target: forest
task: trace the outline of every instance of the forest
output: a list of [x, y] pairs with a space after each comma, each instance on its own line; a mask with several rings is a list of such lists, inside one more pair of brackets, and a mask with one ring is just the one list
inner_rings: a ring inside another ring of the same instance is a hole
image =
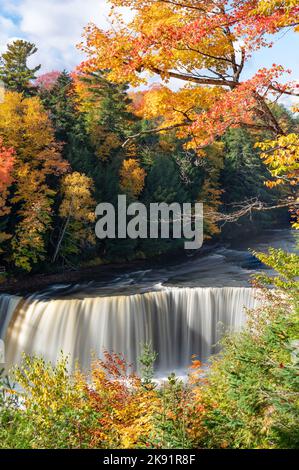
[[[260, 207], [288, 207], [296, 199], [292, 171], [296, 172], [296, 161], [285, 164], [286, 157], [292, 159], [298, 136], [298, 117], [276, 101], [280, 94], [293, 92], [292, 85], [279, 85], [276, 80], [285, 71], [279, 66], [259, 72], [251, 79], [225, 90], [229, 75], [240, 77], [244, 64], [236, 65], [233, 51], [227, 51], [232, 45], [232, 38], [226, 37], [226, 43], [215, 36], [215, 53], [197, 55], [191, 50], [176, 57], [172, 51], [172, 36], [164, 45], [168, 22], [160, 33], [161, 59], [167, 57], [172, 68], [184, 61], [189, 69], [202, 67], [211, 69], [211, 75], [219, 78], [201, 79], [195, 77], [176, 92], [167, 87], [167, 71], [158, 73], [166, 83], [135, 92], [133, 86], [142, 82], [132, 55], [131, 76], [120, 59], [109, 64], [109, 47], [122, 47], [123, 30], [108, 42], [97, 29], [87, 30], [87, 48], [97, 44], [97, 55], [72, 72], [52, 72], [37, 76], [40, 67], [30, 68], [27, 61], [37, 52], [35, 45], [22, 40], [11, 43], [1, 58], [0, 77], [6, 89], [4, 102], [0, 106], [1, 164], [1, 205], [0, 220], [2, 277], [29, 272], [44, 272], [151, 257], [182, 248], [182, 240], [96, 240], [94, 233], [96, 205], [100, 202], [116, 203], [118, 194], [125, 194], [130, 202], [139, 201], [147, 205], [151, 202], [203, 202], [205, 209], [205, 239], [231, 236], [241, 225], [245, 231], [278, 220], [288, 221], [287, 211], [262, 211]], [[147, 41], [151, 40], [150, 28], [155, 28], [155, 7], [137, 2], [140, 8], [140, 22], [145, 14], [149, 31], [138, 30], [141, 35], [148, 34]], [[250, 48], [261, 47], [262, 33], [257, 31], [255, 36], [248, 38]], [[192, 40], [192, 23], [186, 6], [186, 43]], [[258, 103], [251, 103], [253, 92], [246, 91], [251, 87], [259, 92]], [[151, 57], [145, 56], [143, 69], [152, 71]], [[232, 228], [227, 222], [235, 221], [242, 220]], [[170, 11], [175, 18], [181, 11]], [[265, 23], [263, 34], [271, 27]], [[169, 6], [165, 6], [165, 15], [169, 15]], [[202, 48], [207, 48], [203, 35]], [[272, 102], [267, 100], [271, 89]], [[290, 184], [283, 184], [286, 176]], [[125, 43], [132, 46], [129, 37]]]
[[[126, 195], [128, 203], [141, 202], [147, 207], [153, 202], [204, 203], [204, 245], [212, 248], [272, 227], [299, 229], [298, 187], [299, 165], [299, 106], [282, 104], [281, 97], [299, 97], [299, 82], [288, 80], [289, 70], [275, 63], [250, 74], [247, 65], [255, 52], [272, 47], [278, 34], [299, 34], [299, 8], [297, 0], [186, 0], [174, 1], [132, 0], [111, 0], [111, 29], [105, 30], [93, 24], [87, 25], [78, 48], [86, 57], [76, 69], [39, 73], [42, 65], [30, 66], [39, 46], [22, 38], [8, 44], [0, 59], [0, 80], [5, 88], [0, 110], [0, 283], [5, 289], [11, 279], [19, 280], [33, 276], [78, 271], [104, 265], [158, 259], [184, 252], [184, 239], [97, 239], [95, 235], [95, 207], [102, 202], [117, 204], [118, 194]], [[191, 358], [186, 381], [181, 381], [173, 372], [161, 386], [155, 381], [155, 365], [158, 355], [150, 341], [144, 343], [138, 359], [140, 374], [131, 368], [124, 354], [105, 350], [103, 358], [93, 358], [90, 375], [78, 367], [69, 373], [68, 354], [61, 353], [55, 364], [40, 355], [23, 354], [22, 364], [16, 364], [10, 377], [0, 374], [0, 448], [143, 448], [148, 449], [257, 448], [299, 448], [298, 352], [299, 324], [299, 254], [269, 247], [268, 253], [254, 253], [255, 260], [272, 269], [253, 277], [251, 286], [259, 291], [260, 301], [258, 308], [247, 310], [248, 320], [241, 332], [225, 334], [221, 342], [221, 352], [211, 358], [208, 373], [196, 352]], [[127, 22], [118, 7], [130, 8], [135, 17]], [[14, 382], [22, 386], [22, 393], [15, 390]]]

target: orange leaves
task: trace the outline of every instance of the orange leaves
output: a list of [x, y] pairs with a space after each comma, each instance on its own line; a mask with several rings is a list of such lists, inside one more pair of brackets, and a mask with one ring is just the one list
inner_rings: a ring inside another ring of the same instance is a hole
[[12, 170], [14, 165], [15, 159], [15, 152], [13, 148], [7, 148], [1, 144], [3, 143], [1, 136], [0, 138], [0, 193], [3, 193], [6, 189], [12, 182]]
[[183, 83], [193, 84], [175, 91], [163, 86], [158, 86], [138, 94], [137, 113], [148, 119], [157, 119], [160, 128], [175, 129], [179, 138], [189, 139], [185, 146], [198, 150], [212, 142], [230, 127], [246, 126], [250, 128], [280, 134], [281, 130], [269, 108], [269, 102], [276, 99], [280, 94], [297, 92], [293, 84], [280, 84], [277, 79], [285, 72], [283, 67], [275, 65], [269, 70], [262, 69], [254, 76], [242, 82], [241, 77], [248, 58], [255, 49], [269, 45], [267, 34], [276, 32], [290, 22], [298, 23], [298, 8], [296, 0], [280, 1], [248, 0], [231, 2], [224, 0], [169, 2], [149, 0], [112, 0], [113, 7], [128, 7], [132, 9], [132, 19], [126, 22], [114, 8], [111, 14], [114, 19], [113, 28], [105, 32], [90, 24], [87, 29], [84, 49], [88, 56], [88, 61], [82, 65], [82, 71], [105, 70], [110, 81], [118, 83], [129, 83], [133, 86], [150, 83], [150, 76], [155, 75], [166, 84], [172, 77]]
[[[101, 30], [94, 25], [89, 25], [86, 29], [86, 43], [80, 47], [89, 55], [89, 60], [82, 65], [83, 70], [88, 71], [99, 69], [107, 70], [107, 78], [117, 83], [124, 83], [128, 82], [135, 86], [147, 82], [149, 78], [139, 75], [144, 71], [160, 75], [166, 82], [171, 75], [169, 71], [184, 68], [190, 75], [196, 69], [205, 69], [215, 66], [218, 73], [224, 73], [231, 65], [226, 58], [217, 60], [233, 52], [232, 37], [226, 37], [222, 28], [216, 27], [219, 22], [225, 21], [225, 16], [220, 9], [215, 8], [215, 1], [202, 2], [198, 8], [180, 6], [171, 2], [137, 2], [117, 2], [117, 6], [130, 5], [137, 13], [134, 18], [128, 25], [118, 20], [120, 16], [116, 15], [113, 29], [106, 31]], [[226, 2], [221, 1], [222, 8]]]
[[132, 372], [130, 367], [125, 361], [121, 355], [110, 353], [106, 351], [104, 354], [104, 361], [95, 361], [92, 365], [92, 379], [87, 391], [92, 408], [99, 414], [99, 426], [94, 432], [92, 438], [92, 445], [95, 446], [100, 443], [107, 448], [111, 447], [130, 448], [140, 445], [144, 442], [149, 440], [150, 434], [153, 428], [153, 414], [158, 408], [158, 398], [156, 393], [142, 387], [140, 379]]
[[154, 86], [145, 92], [132, 95], [136, 114], [146, 119], [154, 119], [158, 121], [160, 129], [173, 127], [176, 131], [177, 137], [181, 139], [187, 139], [185, 146], [187, 149], [194, 148], [200, 153], [199, 148], [203, 141], [208, 139], [207, 134], [208, 128], [206, 124], [201, 126], [196, 124], [199, 117], [210, 110], [213, 106], [217, 106], [225, 94], [224, 90], [219, 87], [197, 87], [188, 85], [176, 92], [165, 86]]
[[146, 385], [132, 370], [121, 355], [105, 351], [103, 360], [94, 360], [88, 377], [79, 370], [69, 375], [67, 359], [61, 355], [55, 366], [46, 362], [41, 358], [24, 356], [22, 365], [14, 370], [14, 376], [22, 390], [21, 394], [23, 406], [22, 410], [33, 425], [32, 447], [58, 448], [56, 447], [120, 449], [145, 448], [182, 448], [199, 446], [204, 430], [204, 420], [206, 416], [206, 407], [203, 397], [203, 389], [201, 379], [184, 384], [172, 374], [166, 382], [159, 385], [152, 383]]
[[251, 16], [257, 19], [256, 24], [259, 24], [259, 29], [268, 33], [273, 33], [284, 27], [296, 27], [299, 22], [299, 9], [297, 0], [258, 0], [253, 3], [253, 8], [249, 14], [249, 18]]
[[[11, 210], [7, 207], [5, 207], [6, 201], [8, 194], [8, 187], [12, 184], [13, 180], [12, 173], [15, 161], [15, 153], [13, 148], [7, 148], [2, 145], [2, 140], [0, 137], [0, 216], [7, 214]], [[2, 235], [0, 231], [0, 241], [4, 238], [3, 233]]]
[[190, 126], [195, 120], [198, 115], [199, 109], [203, 110], [207, 110], [222, 96], [223, 90], [219, 88], [197, 87], [188, 85], [176, 92], [165, 86], [155, 86], [151, 88], [143, 94], [143, 100], [139, 100], [137, 114], [147, 119], [155, 119], [163, 116], [163, 125], [185, 124]]
[[[125, 28], [114, 33], [101, 31], [94, 25], [90, 25], [87, 29], [85, 34], [86, 38], [86, 45], [82, 46], [83, 51], [88, 54], [89, 59], [81, 65], [81, 70], [87, 73], [97, 70], [107, 70], [106, 78], [111, 81], [117, 83], [125, 83], [130, 82], [133, 86], [138, 85], [144, 82], [143, 78], [138, 78], [138, 74], [134, 71], [141, 66], [141, 61], [135, 51], [135, 42]], [[126, 58], [134, 57], [133, 61]]]
[[[204, 147], [214, 144], [228, 129], [239, 126], [274, 134], [273, 140], [285, 130], [272, 112], [269, 103], [276, 100], [280, 94], [296, 92], [291, 84], [279, 84], [283, 68], [275, 65], [269, 70], [263, 69], [249, 79], [241, 79], [249, 54], [266, 43], [266, 34], [275, 32], [290, 20], [294, 23], [298, 9], [295, 1], [221, 0], [187, 0], [175, 2], [147, 0], [112, 0], [112, 26], [107, 32], [91, 24], [86, 28], [84, 44], [80, 46], [87, 54], [87, 61], [81, 65], [81, 75], [75, 77], [75, 90], [78, 95], [77, 106], [82, 113], [82, 126], [86, 127], [91, 149], [95, 151], [109, 175], [109, 165], [117, 154], [122, 164], [119, 174], [120, 190], [135, 199], [142, 193], [146, 175], [137, 158], [136, 151], [126, 155], [121, 144], [130, 142], [131, 135], [138, 136], [173, 130], [192, 155], [204, 156]], [[17, 215], [25, 219], [24, 227], [28, 228], [34, 214], [40, 237], [37, 244], [37, 234], [29, 230], [30, 237], [26, 239], [25, 230], [18, 231], [16, 245], [30, 247], [34, 243], [42, 249], [45, 230], [41, 222], [45, 214], [48, 228], [51, 221], [51, 209], [55, 195], [50, 186], [56, 177], [66, 172], [67, 168], [54, 141], [53, 130], [38, 98], [23, 99], [19, 94], [7, 93], [5, 102], [0, 107], [0, 132], [6, 145], [15, 148], [17, 157], [13, 168], [17, 183], [13, 202], [22, 206]], [[153, 75], [165, 83], [138, 94], [135, 108], [136, 114], [153, 123], [137, 123], [131, 115], [125, 125], [121, 114], [127, 104], [124, 98], [124, 108], [118, 106], [119, 101], [112, 87], [119, 83], [132, 85], [151, 84]], [[213, 207], [206, 206], [214, 214], [221, 201], [221, 193], [218, 188], [219, 167], [216, 163], [208, 168], [200, 196], [205, 201], [212, 201]], [[282, 171], [278, 179], [286, 178], [293, 185], [294, 181], [290, 176], [294, 170], [292, 161], [293, 149], [286, 153], [274, 154], [264, 159], [273, 172]], [[66, 182], [70, 183], [71, 197], [67, 197], [61, 207], [61, 216], [68, 219], [70, 200], [77, 195], [82, 180], [76, 175], [76, 184], [67, 177], [63, 184], [63, 192], [67, 195]], [[103, 100], [95, 84], [92, 90], [86, 80], [90, 71], [111, 81]], [[41, 79], [40, 84], [49, 90], [55, 80], [55, 73]], [[117, 11], [118, 7], [131, 7], [131, 17], [128, 21]], [[180, 80], [174, 86], [165, 86], [172, 79]], [[91, 210], [85, 212], [86, 220], [91, 221]], [[215, 233], [218, 225], [212, 224], [209, 233]], [[78, 160], [70, 154], [72, 161]]]
[[192, 363], [193, 364], [189, 367], [192, 369], [199, 369], [197, 368], [201, 367], [201, 361], [197, 360], [193, 360]]
[[120, 172], [120, 189], [126, 194], [133, 197], [137, 197], [142, 191], [144, 187], [144, 183], [146, 175], [145, 169], [141, 168], [137, 160], [132, 158], [124, 160]]
[[[97, 360], [92, 365], [92, 375], [91, 380], [86, 389], [89, 403], [99, 416], [98, 427], [91, 432], [92, 446], [102, 446], [106, 448], [125, 448], [160, 447], [167, 438], [160, 435], [162, 427], [165, 433], [165, 420], [176, 429], [173, 434], [179, 433], [179, 427], [184, 427], [185, 438], [196, 442], [202, 431], [202, 423], [205, 412], [205, 408], [202, 398], [201, 383], [198, 377], [185, 386], [173, 379], [159, 387], [143, 385], [139, 377], [134, 373], [121, 355], [105, 351], [103, 361]], [[194, 361], [194, 377], [200, 365], [199, 361]]]
[[225, 93], [212, 105], [208, 111], [200, 113], [192, 126], [192, 130], [196, 133], [199, 131], [205, 131], [206, 137], [201, 143], [203, 146], [212, 143], [217, 136], [223, 135], [228, 128], [244, 126], [258, 130], [268, 130], [275, 133], [279, 132], [278, 124], [265, 104], [266, 99], [280, 94], [286, 91], [292, 90], [296, 85], [291, 83], [282, 85], [278, 83], [278, 78], [283, 74], [289, 71], [281, 66], [273, 65], [272, 69], [260, 69], [253, 77], [232, 90]]
[[[6, 92], [4, 102], [0, 104], [0, 135], [6, 145], [15, 149], [13, 170], [14, 186], [10, 201], [18, 216], [18, 223], [15, 228], [15, 235], [12, 240], [13, 258], [15, 265], [30, 272], [32, 265], [43, 259], [45, 251], [45, 242], [44, 235], [51, 226], [52, 206], [55, 193], [49, 185], [49, 176], [53, 177], [58, 176], [66, 172], [70, 166], [61, 158], [60, 147], [55, 143], [54, 134], [48, 115], [45, 111], [38, 97], [24, 98], [22, 94], [14, 92]], [[11, 157], [9, 166], [13, 169]]]

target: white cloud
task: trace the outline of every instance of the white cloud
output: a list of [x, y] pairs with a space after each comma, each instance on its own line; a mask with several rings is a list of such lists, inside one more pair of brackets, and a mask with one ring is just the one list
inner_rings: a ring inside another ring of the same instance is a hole
[[[279, 102], [289, 109], [291, 110], [292, 108], [296, 106], [297, 108], [299, 105], [299, 97], [297, 96], [287, 95], [283, 95], [279, 100]], [[293, 81], [299, 85], [299, 80], [295, 80]]]
[[[26, 39], [36, 44], [38, 48], [38, 52], [31, 60], [32, 65], [42, 64], [41, 72], [66, 69], [71, 70], [84, 59], [83, 55], [75, 46], [80, 42], [84, 27], [91, 21], [104, 28], [108, 25], [109, 4], [107, 0], [0, 0], [0, 55], [6, 48], [7, 43], [19, 38]], [[257, 52], [256, 58], [251, 60], [245, 69], [245, 78], [250, 76], [260, 67], [271, 67], [274, 60], [278, 63], [283, 63], [295, 71], [291, 78], [298, 78], [298, 58], [293, 52], [298, 44], [299, 35], [292, 35], [290, 39], [279, 40], [273, 49]], [[285, 97], [283, 103], [288, 106], [298, 101], [289, 97]], [[181, 81], [171, 80], [171, 87], [177, 90], [181, 85]], [[128, 9], [122, 9], [128, 21], [132, 16]], [[152, 77], [151, 82], [159, 81], [156, 77]], [[241, 44], [240, 40], [237, 44], [238, 49]]]
[[[31, 63], [42, 63], [42, 72], [65, 68], [71, 70], [83, 59], [83, 55], [76, 48], [76, 44], [80, 42], [84, 27], [91, 21], [102, 27], [107, 25], [109, 9], [106, 0], [10, 0], [0, 0], [0, 49], [5, 49], [6, 44], [17, 37], [26, 39], [35, 43], [39, 49]], [[10, 20], [11, 16], [18, 19], [18, 24]]]
[[16, 38], [16, 37], [18, 30], [15, 25], [13, 21], [11, 19], [1, 15], [1, 12], [0, 14], [0, 53], [1, 53], [6, 49], [6, 45], [7, 41], [13, 39], [11, 38]]

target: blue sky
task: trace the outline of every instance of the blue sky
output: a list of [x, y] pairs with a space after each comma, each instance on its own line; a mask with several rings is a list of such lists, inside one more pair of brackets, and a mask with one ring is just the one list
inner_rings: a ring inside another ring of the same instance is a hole
[[[8, 41], [18, 38], [23, 38], [33, 42], [40, 48], [33, 62], [42, 63], [42, 72], [65, 69], [72, 70], [83, 58], [82, 54], [76, 49], [76, 45], [79, 41], [84, 28], [90, 20], [103, 27], [107, 26], [107, 20], [109, 9], [107, 0], [0, 0], [0, 52], [4, 51]], [[299, 33], [290, 32], [286, 34], [279, 34], [275, 39], [275, 47], [257, 52], [248, 63], [245, 76], [249, 76], [261, 67], [270, 67], [274, 63], [281, 64], [293, 71], [291, 78], [299, 81]]]

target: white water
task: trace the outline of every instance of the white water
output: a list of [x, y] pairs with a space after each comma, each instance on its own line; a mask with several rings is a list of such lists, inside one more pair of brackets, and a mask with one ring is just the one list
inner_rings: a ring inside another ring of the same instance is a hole
[[91, 353], [95, 352], [99, 357], [106, 350], [124, 354], [128, 361], [136, 365], [142, 344], [150, 342], [159, 355], [157, 364], [159, 372], [181, 369], [188, 365], [193, 354], [197, 355], [204, 361], [216, 350], [215, 346], [225, 330], [239, 330], [245, 321], [245, 308], [254, 308], [257, 303], [255, 290], [251, 288], [239, 287], [207, 288], [183, 288], [173, 287], [142, 294], [100, 297], [52, 299], [37, 295], [20, 302], [20, 297], [4, 295], [0, 296], [0, 337], [6, 341], [6, 362], [9, 366], [20, 362], [22, 353], [43, 355], [45, 359], [55, 362], [61, 351], [70, 356], [70, 366], [73, 367], [77, 359], [84, 369], [89, 369]]
[[4, 294], [5, 295], [0, 295], [0, 339], [5, 339], [7, 330], [8, 328], [13, 315], [19, 303], [20, 303], [21, 297], [15, 296], [6, 295]]

